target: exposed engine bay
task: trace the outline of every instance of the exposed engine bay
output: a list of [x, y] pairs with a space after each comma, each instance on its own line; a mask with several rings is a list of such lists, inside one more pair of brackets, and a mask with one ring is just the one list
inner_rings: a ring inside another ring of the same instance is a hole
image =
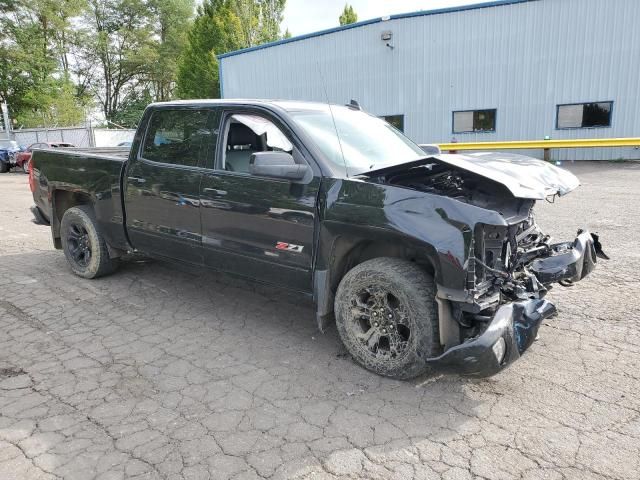
[[385, 183], [404, 187], [427, 193], [443, 196], [483, 208], [500, 212], [508, 222], [526, 218], [535, 203], [532, 199], [516, 199], [507, 188], [502, 184], [475, 173], [456, 168], [442, 163], [435, 162], [418, 166], [401, 172], [388, 174], [381, 180]]
[[424, 192], [445, 196], [469, 203], [481, 205], [489, 202], [490, 198], [501, 197], [508, 197], [513, 198], [503, 186], [476, 174], [456, 169], [449, 166], [437, 163], [431, 163], [398, 174], [386, 176], [386, 183], [402, 186]]

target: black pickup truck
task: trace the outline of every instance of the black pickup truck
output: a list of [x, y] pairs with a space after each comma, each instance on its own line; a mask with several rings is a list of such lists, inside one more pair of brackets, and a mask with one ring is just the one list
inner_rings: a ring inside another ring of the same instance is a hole
[[111, 273], [129, 252], [222, 271], [300, 291], [314, 297], [320, 330], [334, 320], [343, 343], [356, 361], [373, 372], [397, 378], [410, 378], [428, 371], [452, 372], [480, 377], [493, 375], [520, 357], [536, 338], [541, 321], [557, 311], [544, 297], [552, 283], [568, 284], [580, 280], [593, 269], [597, 256], [603, 256], [597, 236], [581, 230], [573, 241], [554, 244], [535, 224], [533, 209], [536, 201], [568, 193], [580, 184], [571, 173], [539, 160], [509, 154], [429, 155], [387, 123], [360, 110], [357, 105], [342, 106], [301, 102], [245, 100], [154, 103], [146, 109], [130, 149], [90, 149], [34, 151], [30, 178], [35, 204], [33, 211], [51, 225], [54, 247], [63, 250], [73, 272], [88, 279]]

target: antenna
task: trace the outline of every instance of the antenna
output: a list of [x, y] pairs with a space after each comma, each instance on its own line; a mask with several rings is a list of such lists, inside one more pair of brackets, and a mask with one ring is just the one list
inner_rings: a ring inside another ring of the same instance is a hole
[[356, 110], [362, 110], [362, 109], [357, 101], [353, 99], [351, 99], [349, 104], [346, 104], [347, 107], [352, 108]]
[[[327, 103], [338, 142], [339, 147], [346, 173], [347, 177], [349, 176], [348, 167], [344, 156], [344, 152], [340, 136], [337, 127], [331, 104], [329, 100], [328, 94], [325, 81], [324, 76], [321, 69], [316, 57], [316, 63], [321, 81], [323, 90], [325, 97]], [[353, 99], [351, 102], [355, 102], [357, 106], [357, 103]], [[358, 107], [359, 110], [359, 104]]]

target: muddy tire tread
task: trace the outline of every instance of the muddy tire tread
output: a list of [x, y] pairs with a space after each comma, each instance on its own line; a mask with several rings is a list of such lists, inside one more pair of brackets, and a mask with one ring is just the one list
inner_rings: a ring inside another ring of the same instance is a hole
[[[92, 207], [88, 205], [80, 205], [68, 209], [64, 214], [61, 223], [61, 237], [63, 250], [72, 271], [78, 276], [89, 279], [98, 278], [110, 274], [116, 269], [118, 264], [117, 260], [110, 258], [106, 242], [98, 227], [94, 212]], [[80, 219], [87, 230], [91, 241], [92, 250], [91, 255], [91, 260], [87, 268], [83, 269], [76, 265], [70, 256], [66, 244], [66, 238], [64, 233], [67, 229], [68, 223], [75, 217]]]
[[[382, 257], [366, 261], [351, 269], [343, 278], [337, 290], [335, 302], [336, 323], [339, 334], [346, 348], [357, 363], [378, 374], [399, 379], [408, 379], [429, 372], [430, 368], [424, 358], [436, 356], [440, 352], [438, 316], [435, 300], [436, 289], [434, 279], [419, 266], [407, 260], [388, 257]], [[373, 282], [382, 282], [393, 287], [407, 304], [412, 324], [409, 351], [401, 365], [385, 366], [367, 356], [359, 354], [358, 348], [352, 344], [346, 330], [344, 312], [349, 308], [351, 296], [357, 287]]]

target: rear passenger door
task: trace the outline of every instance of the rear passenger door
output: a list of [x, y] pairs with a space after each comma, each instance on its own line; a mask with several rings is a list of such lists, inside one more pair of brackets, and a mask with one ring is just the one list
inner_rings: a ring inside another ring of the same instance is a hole
[[147, 128], [136, 155], [129, 163], [124, 177], [126, 224], [131, 242], [137, 250], [198, 265], [203, 263], [201, 236], [199, 191], [203, 168], [209, 149], [215, 148], [215, 138], [212, 127], [211, 109], [197, 108], [162, 107], [151, 112], [147, 122]]

